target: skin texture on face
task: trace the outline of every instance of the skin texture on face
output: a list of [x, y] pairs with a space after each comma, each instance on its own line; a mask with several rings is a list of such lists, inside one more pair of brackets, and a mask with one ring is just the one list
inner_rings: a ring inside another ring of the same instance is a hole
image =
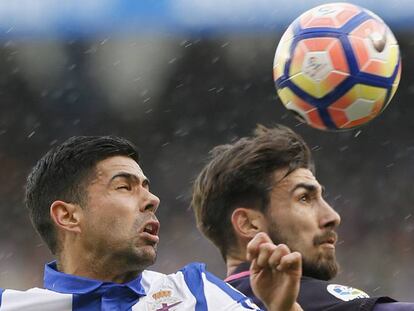
[[337, 240], [335, 229], [340, 224], [340, 217], [323, 198], [323, 189], [311, 171], [300, 167], [286, 176], [286, 170], [278, 170], [274, 175], [275, 185], [271, 191], [266, 220], [267, 232], [275, 244], [285, 243], [291, 250], [301, 252], [303, 259], [303, 275], [326, 280], [333, 278], [338, 270], [335, 253], [335, 244]]
[[139, 166], [133, 159], [123, 156], [113, 156], [97, 163], [94, 176], [88, 186], [86, 202], [82, 209], [81, 229], [80, 240], [91, 261], [95, 261], [98, 268], [100, 263], [107, 269], [122, 272], [143, 270], [155, 262], [158, 237], [159, 223], [155, 215], [156, 210], [159, 204], [159, 199], [150, 192], [148, 180]]

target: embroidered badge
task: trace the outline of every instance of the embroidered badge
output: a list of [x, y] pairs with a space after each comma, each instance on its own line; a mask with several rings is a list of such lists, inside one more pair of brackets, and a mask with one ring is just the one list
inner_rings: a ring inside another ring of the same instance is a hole
[[147, 302], [149, 311], [171, 311], [178, 310], [179, 306], [182, 302], [179, 298], [173, 296], [173, 294], [171, 290], [161, 290], [151, 295], [151, 299]]
[[356, 289], [351, 287], [335, 284], [329, 284], [327, 287], [327, 291], [335, 297], [344, 301], [350, 301], [355, 299], [364, 298], [369, 298], [369, 296], [364, 292], [358, 289]]

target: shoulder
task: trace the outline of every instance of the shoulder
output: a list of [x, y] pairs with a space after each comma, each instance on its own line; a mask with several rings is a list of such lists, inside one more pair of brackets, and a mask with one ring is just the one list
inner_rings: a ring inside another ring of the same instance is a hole
[[72, 310], [72, 295], [59, 293], [44, 289], [36, 288], [31, 288], [31, 289], [24, 291], [8, 289], [0, 289], [0, 305], [2, 309], [13, 310], [23, 310], [29, 307], [33, 307], [40, 306], [38, 307], [45, 311], [58, 310]]
[[346, 310], [371, 310], [380, 299], [382, 302], [385, 297], [375, 297], [371, 298], [368, 294], [361, 290], [353, 287], [334, 283], [307, 277], [303, 277], [301, 281], [301, 286], [298, 301], [305, 310], [324, 310], [330, 308], [329, 310], [335, 310], [339, 311]]
[[183, 267], [175, 273], [169, 274], [165, 274], [149, 270], [145, 270], [142, 274], [142, 281], [141, 281], [143, 285], [149, 284], [153, 284], [155, 282], [164, 282], [168, 280], [172, 282], [181, 282], [184, 280], [186, 280], [194, 282], [201, 281], [203, 273], [206, 273], [205, 264], [196, 262], [187, 265]]
[[315, 295], [323, 297], [325, 296], [331, 298], [337, 299], [341, 301], [349, 301], [360, 298], [369, 298], [368, 294], [361, 290], [350, 286], [338, 284], [331, 282], [316, 279], [308, 277], [303, 277], [301, 281], [301, 291], [315, 297]]
[[147, 294], [147, 299], [153, 301], [153, 303], [164, 301], [171, 301], [171, 303], [180, 303], [181, 308], [185, 311], [187, 306], [196, 306], [203, 310], [255, 310], [245, 296], [223, 281], [206, 270], [205, 264], [196, 262], [185, 266], [175, 273], [168, 275], [151, 271], [144, 271], [141, 282]]
[[166, 284], [174, 285], [175, 287], [186, 288], [190, 290], [195, 287], [203, 285], [203, 278], [205, 278], [206, 271], [205, 268], [205, 264], [196, 262], [187, 265], [183, 267], [175, 273], [165, 274], [149, 270], [145, 270], [142, 274], [142, 278], [141, 283], [146, 291], [162, 286]]

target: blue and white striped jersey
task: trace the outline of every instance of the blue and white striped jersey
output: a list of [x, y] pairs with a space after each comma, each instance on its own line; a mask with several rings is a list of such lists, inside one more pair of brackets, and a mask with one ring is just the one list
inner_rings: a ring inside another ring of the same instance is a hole
[[46, 289], [34, 288], [24, 291], [5, 289], [0, 291], [0, 311], [13, 311], [17, 310], [32, 311], [93, 311], [97, 310], [114, 311], [201, 311], [212, 310], [216, 311], [261, 310], [249, 300], [249, 299], [226, 283], [205, 270], [204, 264], [198, 263], [189, 264], [175, 274], [166, 275], [161, 273], [150, 271], [145, 271], [137, 278], [126, 284], [109, 283], [66, 274], [57, 271], [55, 262], [45, 265], [44, 285]]

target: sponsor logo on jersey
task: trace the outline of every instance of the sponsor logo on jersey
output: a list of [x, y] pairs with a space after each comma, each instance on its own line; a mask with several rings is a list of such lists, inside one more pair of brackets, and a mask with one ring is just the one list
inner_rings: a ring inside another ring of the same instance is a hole
[[147, 303], [149, 311], [171, 311], [178, 310], [179, 306], [182, 302], [183, 301], [176, 297], [175, 298], [172, 291], [170, 290], [164, 289], [152, 294], [150, 299]]
[[350, 301], [355, 299], [364, 298], [369, 298], [369, 296], [364, 292], [358, 289], [346, 286], [335, 284], [329, 284], [327, 287], [327, 291], [335, 297], [344, 301]]

